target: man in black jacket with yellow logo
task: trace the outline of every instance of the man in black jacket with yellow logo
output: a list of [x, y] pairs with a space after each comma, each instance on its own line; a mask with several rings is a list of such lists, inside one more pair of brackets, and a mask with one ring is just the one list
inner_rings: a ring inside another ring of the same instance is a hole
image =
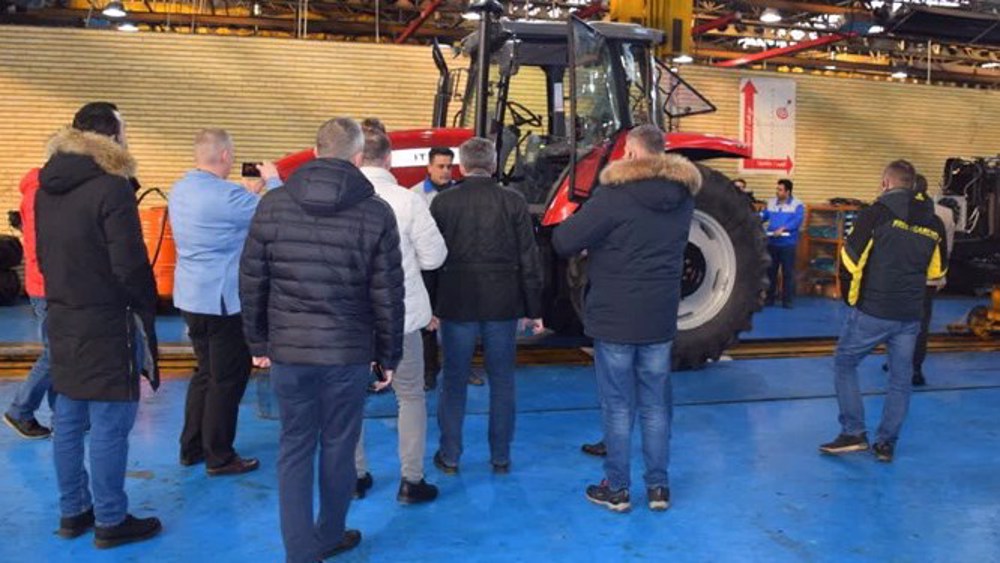
[[[49, 144], [50, 158], [40, 173], [40, 188], [36, 201], [37, 256], [45, 280], [53, 387], [57, 394], [53, 445], [62, 516], [58, 535], [68, 538], [77, 537], [96, 524], [94, 544], [101, 549], [156, 536], [162, 526], [156, 518], [136, 519], [127, 513], [128, 501], [124, 488], [129, 436], [138, 411], [140, 372], [145, 371], [156, 390], [155, 284], [142, 235], [133, 185], [136, 163], [127, 150], [125, 123], [114, 105], [103, 101], [85, 105], [75, 114], [73, 126], [58, 133]], [[89, 421], [90, 476], [84, 468], [84, 435]]]
[[531, 218], [523, 196], [498, 184], [492, 176], [496, 168], [496, 148], [490, 140], [473, 137], [460, 147], [460, 167], [465, 179], [455, 187], [439, 194], [431, 204], [431, 212], [444, 238], [449, 251], [447, 260], [436, 276], [435, 316], [440, 319], [444, 359], [442, 388], [439, 403], [440, 448], [434, 457], [434, 464], [448, 475], [457, 472], [462, 449], [462, 431], [467, 393], [467, 380], [478, 336], [482, 341], [490, 390], [489, 440], [493, 470], [505, 474], [510, 467], [510, 444], [513, 438], [515, 414], [514, 387], [517, 324], [520, 317], [529, 320], [536, 332], [542, 331], [541, 310], [542, 271]]
[[883, 193], [873, 205], [860, 212], [841, 252], [841, 278], [847, 304], [853, 307], [844, 323], [835, 354], [836, 389], [840, 411], [841, 434], [834, 440], [819, 447], [823, 453], [836, 454], [868, 450], [863, 403], [858, 383], [857, 366], [879, 344], [887, 344], [890, 372], [881, 421], [873, 449], [878, 461], [891, 462], [900, 430], [907, 414], [911, 389], [914, 350], [923, 312], [925, 286], [928, 280], [945, 276], [948, 259], [945, 226], [935, 214], [933, 202], [925, 195], [914, 190], [915, 170], [910, 163], [900, 160], [889, 163], [884, 172], [882, 182]]

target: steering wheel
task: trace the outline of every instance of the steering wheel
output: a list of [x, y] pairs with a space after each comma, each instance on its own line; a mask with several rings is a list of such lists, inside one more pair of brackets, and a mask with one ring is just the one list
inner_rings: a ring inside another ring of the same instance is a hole
[[542, 117], [531, 110], [519, 102], [507, 100], [507, 108], [510, 113], [514, 126], [519, 127], [526, 125], [534, 127], [542, 127]]

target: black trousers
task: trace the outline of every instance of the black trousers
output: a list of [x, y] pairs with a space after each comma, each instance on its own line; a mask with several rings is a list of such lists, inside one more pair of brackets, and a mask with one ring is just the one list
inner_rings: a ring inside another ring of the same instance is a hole
[[251, 357], [243, 335], [241, 315], [218, 316], [183, 312], [197, 360], [197, 370], [189, 385], [186, 401], [184, 428], [180, 437], [181, 457], [185, 459], [195, 459], [203, 456], [208, 468], [220, 467], [232, 461], [236, 454], [233, 445], [237, 428], [238, 408], [246, 388], [251, 370]]
[[913, 371], [914, 375], [922, 374], [922, 365], [926, 357], [927, 351], [927, 344], [929, 333], [929, 327], [932, 315], [934, 295], [938, 292], [936, 287], [927, 286], [924, 301], [924, 311], [921, 323], [920, 331], [917, 338], [913, 359]]
[[772, 261], [768, 272], [770, 284], [767, 294], [767, 302], [772, 304], [775, 300], [778, 280], [778, 271], [780, 266], [782, 278], [782, 302], [789, 305], [793, 302], [795, 294], [795, 268], [796, 246], [769, 246], [768, 248]]

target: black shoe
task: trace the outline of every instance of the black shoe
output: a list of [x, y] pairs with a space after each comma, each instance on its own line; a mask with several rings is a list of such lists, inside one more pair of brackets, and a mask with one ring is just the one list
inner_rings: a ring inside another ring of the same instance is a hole
[[50, 437], [51, 433], [50, 429], [39, 424], [37, 420], [33, 417], [27, 420], [17, 420], [5, 413], [3, 417], [4, 422], [20, 436], [25, 439], [33, 440], [44, 439]]
[[330, 558], [348, 551], [358, 546], [362, 540], [360, 530], [348, 529], [344, 533], [344, 538], [339, 544], [330, 550], [320, 555], [320, 559], [324, 560]]
[[204, 462], [204, 456], [199, 454], [197, 455], [187, 456], [182, 454], [180, 457], [180, 464], [185, 467], [188, 467], [200, 464]]
[[831, 442], [820, 445], [819, 448], [822, 453], [831, 454], [839, 454], [863, 451], [869, 449], [866, 432], [858, 436], [843, 434], [838, 435], [836, 439]]
[[356, 499], [360, 499], [365, 498], [368, 490], [372, 489], [374, 483], [372, 475], [368, 472], [357, 478], [355, 490], [353, 496]]
[[793, 309], [794, 307], [793, 303], [791, 302], [784, 302], [781, 306], [785, 309]]
[[601, 484], [588, 486], [586, 490], [586, 497], [592, 502], [604, 506], [609, 509], [616, 512], [626, 512], [630, 510], [629, 490], [627, 488], [616, 491], [611, 490], [606, 479]]
[[582, 452], [589, 455], [599, 457], [607, 457], [607, 451], [606, 444], [602, 441], [590, 444], [588, 443], [581, 446]]
[[433, 459], [433, 463], [439, 470], [448, 475], [454, 475], [458, 473], [459, 469], [458, 465], [450, 465], [445, 462], [440, 451], [435, 453]]
[[922, 373], [915, 372], [912, 378], [912, 386], [926, 386], [926, 380]]
[[127, 514], [124, 521], [116, 526], [106, 527], [95, 527], [94, 546], [101, 549], [111, 548], [126, 544], [147, 540], [157, 535], [162, 529], [161, 521], [154, 517], [139, 519]]
[[75, 516], [60, 518], [60, 524], [57, 533], [60, 537], [67, 539], [71, 539], [79, 537], [91, 529], [95, 523], [95, 517], [92, 507], [85, 512]]
[[509, 474], [511, 466], [510, 461], [505, 463], [492, 463], [493, 473], [498, 475], [505, 474]]
[[894, 445], [887, 442], [876, 442], [872, 448], [877, 460], [881, 462], [890, 463], [893, 461], [894, 453]]
[[650, 510], [657, 511], [664, 511], [668, 509], [670, 505], [670, 492], [669, 487], [654, 487], [647, 489], [648, 506]]
[[207, 468], [207, 474], [210, 476], [220, 476], [237, 475], [254, 471], [258, 469], [260, 464], [258, 459], [254, 458], [242, 458], [237, 455], [234, 459], [225, 465], [213, 468]]
[[397, 496], [397, 501], [403, 504], [417, 504], [429, 502], [435, 500], [439, 493], [438, 488], [422, 479], [418, 482], [412, 483], [402, 479], [400, 485]]

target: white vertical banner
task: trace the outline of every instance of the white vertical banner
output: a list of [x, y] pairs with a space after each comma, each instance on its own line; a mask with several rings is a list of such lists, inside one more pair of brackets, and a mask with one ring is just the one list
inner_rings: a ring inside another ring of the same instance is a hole
[[789, 79], [752, 77], [742, 79], [740, 83], [740, 124], [741, 140], [751, 148], [751, 157], [740, 161], [740, 173], [783, 173], [790, 176], [795, 166], [795, 146], [797, 104], [796, 99], [796, 81]]

